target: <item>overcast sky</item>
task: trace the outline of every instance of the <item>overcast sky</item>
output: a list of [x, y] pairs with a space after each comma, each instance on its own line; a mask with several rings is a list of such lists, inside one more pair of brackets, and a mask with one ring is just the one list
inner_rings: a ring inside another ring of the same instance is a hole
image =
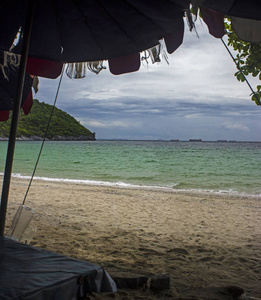
[[[201, 138], [205, 140], [216, 140], [220, 139], [244, 141], [261, 141], [261, 108], [251, 101], [250, 91], [246, 83], [238, 82], [234, 75], [236, 71], [235, 65], [220, 40], [216, 39], [208, 34], [207, 29], [201, 23], [197, 21], [198, 39], [195, 33], [186, 31], [183, 44], [173, 54], [168, 55], [169, 65], [164, 61], [158, 64], [143, 63], [138, 72], [116, 76], [111, 74], [108, 69], [102, 71], [99, 75], [89, 72], [86, 78], [73, 80], [64, 75], [56, 106], [75, 117], [83, 125], [96, 134], [96, 139], [167, 139], [174, 139], [187, 140], [191, 138]], [[52, 104], [56, 93], [58, 80], [40, 79], [39, 92], [35, 96], [39, 101]], [[249, 79], [254, 88], [259, 82], [251, 77]]]

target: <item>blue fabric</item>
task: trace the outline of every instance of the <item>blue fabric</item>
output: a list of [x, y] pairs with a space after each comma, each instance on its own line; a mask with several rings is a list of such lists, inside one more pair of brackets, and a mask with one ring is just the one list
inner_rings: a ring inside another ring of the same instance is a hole
[[[11, 58], [7, 54], [2, 51], [0, 51], [0, 66], [1, 64], [0, 73], [0, 111], [13, 110], [13, 106], [16, 92], [16, 89], [18, 77], [18, 66], [15, 66], [10, 63]], [[21, 105], [22, 106], [25, 100], [31, 89], [32, 83], [33, 85], [33, 80], [30, 76], [29, 74], [25, 74], [25, 77], [23, 93]], [[4, 61], [6, 60], [7, 62], [7, 66], [4, 66]]]
[[109, 292], [116, 291], [115, 284], [108, 274], [101, 267], [87, 262], [74, 259], [51, 252], [16, 242], [6, 238], [0, 238], [0, 300], [66, 300], [77, 299], [81, 297], [87, 292]]

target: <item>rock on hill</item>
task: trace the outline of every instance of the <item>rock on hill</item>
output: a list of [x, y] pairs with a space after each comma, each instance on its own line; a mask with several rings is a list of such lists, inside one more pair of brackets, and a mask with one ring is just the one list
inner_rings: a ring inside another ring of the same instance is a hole
[[[90, 131], [82, 125], [74, 118], [65, 112], [57, 108], [54, 108], [52, 119], [50, 123], [47, 135], [47, 139], [52, 140], [95, 140], [95, 134]], [[21, 111], [21, 118], [18, 125], [17, 138], [21, 140], [37, 140], [43, 138], [46, 130], [48, 121], [53, 107], [49, 104], [41, 103], [38, 100], [34, 99], [33, 107], [30, 112], [27, 116]], [[8, 138], [11, 121], [11, 117], [7, 122], [3, 124], [0, 123], [0, 138], [3, 139]]]

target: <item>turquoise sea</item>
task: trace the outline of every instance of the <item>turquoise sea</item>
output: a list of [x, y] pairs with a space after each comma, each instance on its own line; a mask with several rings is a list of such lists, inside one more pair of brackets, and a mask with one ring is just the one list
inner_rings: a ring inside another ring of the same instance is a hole
[[[255, 195], [261, 195], [261, 142], [214, 142], [150, 141], [92, 141], [85, 142], [46, 141], [44, 147], [34, 179], [41, 178], [46, 180], [69, 181], [106, 185], [125, 186], [139, 186], [180, 190], [191, 190], [220, 193]], [[31, 177], [40, 148], [42, 142], [34, 141], [17, 141], [13, 169], [13, 176]], [[7, 142], [0, 141], [0, 174], [3, 174], [6, 156]]]

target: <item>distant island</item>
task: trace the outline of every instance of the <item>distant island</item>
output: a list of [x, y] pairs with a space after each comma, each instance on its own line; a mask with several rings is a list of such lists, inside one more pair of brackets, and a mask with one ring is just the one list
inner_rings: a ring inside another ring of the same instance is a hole
[[[82, 125], [75, 118], [63, 111], [55, 107], [46, 138], [49, 140], [74, 140], [81, 141], [92, 140], [92, 141], [96, 140], [95, 133], [93, 133]], [[25, 115], [21, 109], [21, 116], [20, 120], [18, 124], [17, 135], [17, 140], [41, 140], [44, 136], [47, 126], [48, 121], [53, 107], [48, 104], [39, 102], [37, 99], [34, 99], [33, 106], [29, 114]], [[4, 140], [8, 139], [11, 121], [11, 117], [6, 123], [0, 123], [0, 140]]]

